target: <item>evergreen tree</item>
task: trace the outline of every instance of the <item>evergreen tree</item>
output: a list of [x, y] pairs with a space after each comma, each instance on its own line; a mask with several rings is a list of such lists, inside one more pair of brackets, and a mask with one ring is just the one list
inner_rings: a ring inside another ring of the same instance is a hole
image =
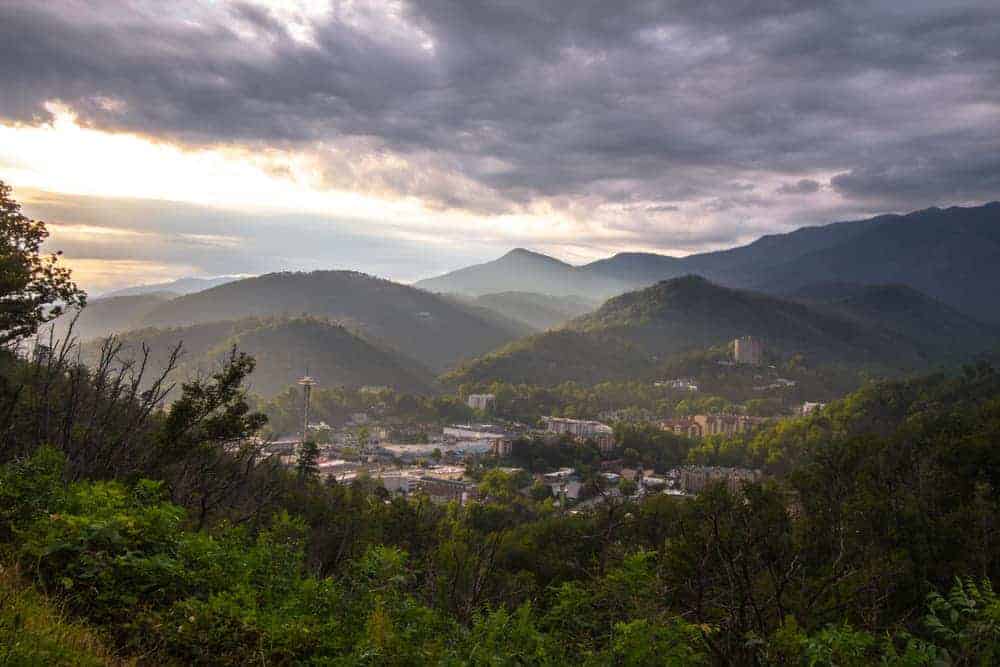
[[319, 471], [318, 463], [319, 453], [318, 445], [310, 439], [302, 443], [297, 462], [297, 473], [300, 479], [313, 479], [318, 477]]

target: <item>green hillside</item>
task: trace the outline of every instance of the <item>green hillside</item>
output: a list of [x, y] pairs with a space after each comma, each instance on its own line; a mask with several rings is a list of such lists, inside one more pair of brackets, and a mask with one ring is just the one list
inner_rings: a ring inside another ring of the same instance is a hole
[[560, 329], [538, 334], [515, 342], [463, 366], [444, 377], [445, 381], [458, 384], [469, 382], [489, 382], [494, 380], [548, 386], [570, 381], [593, 383], [612, 378], [643, 377], [652, 371], [651, 356], [620, 338], [599, 333]]
[[611, 299], [593, 314], [575, 320], [570, 326], [583, 331], [596, 331], [617, 336], [634, 343], [655, 357], [666, 358], [688, 350], [716, 345], [743, 335], [749, 335], [762, 339], [768, 349], [778, 356], [801, 354], [815, 363], [850, 363], [881, 366], [918, 366], [928, 361], [914, 345], [872, 325], [812, 308], [804, 304], [759, 293], [722, 287], [696, 276], [684, 276]]
[[863, 285], [848, 283], [825, 283], [806, 287], [795, 292], [795, 299], [865, 322], [876, 322], [881, 326], [916, 343], [926, 355], [936, 359], [954, 359], [960, 361], [970, 356], [1000, 346], [1000, 328], [972, 318], [941, 302], [905, 285]]
[[[769, 356], [776, 360], [799, 355], [811, 366], [837, 365], [886, 371], [909, 371], [955, 360], [955, 355], [947, 354], [883, 325], [881, 321], [754, 292], [721, 287], [697, 276], [685, 276], [613, 298], [594, 312], [569, 322], [565, 329], [543, 333], [508, 346], [465, 366], [448, 378], [457, 382], [500, 380], [544, 385], [569, 380], [583, 382], [651, 376], [659, 366], [684, 353], [723, 344], [747, 334], [762, 339]], [[970, 336], [970, 348], [974, 346], [979, 329], [962, 329], [960, 334]]]
[[[433, 379], [431, 372], [395, 351], [362, 338], [344, 327], [325, 320], [309, 317], [291, 318], [253, 318], [164, 329], [147, 328], [121, 335], [123, 358], [134, 358], [144, 344], [151, 350], [149, 378], [165, 367], [171, 351], [178, 343], [183, 343], [184, 353], [172, 379], [177, 380], [209, 372], [218, 366], [234, 345], [257, 359], [256, 369], [250, 379], [252, 390], [264, 396], [272, 396], [292, 385], [306, 370], [324, 386], [358, 387], [368, 385], [388, 386], [407, 392], [426, 392], [431, 390]], [[96, 343], [84, 348], [92, 360], [97, 352]]]
[[0, 566], [0, 665], [21, 666], [51, 666], [97, 667], [135, 664], [133, 660], [121, 660], [107, 646], [101, 634], [84, 623], [67, 618], [59, 609], [60, 605], [50, 599], [22, 578], [14, 566]]
[[309, 273], [293, 272], [274, 273], [228, 283], [211, 289], [177, 298], [154, 309], [143, 321], [148, 326], [179, 326], [251, 317], [312, 315], [337, 321], [363, 333], [367, 338], [384, 342], [407, 355], [437, 370], [443, 370], [464, 358], [472, 358], [503, 345], [523, 335], [524, 329], [488, 318], [453, 301], [415, 288], [351, 271], [318, 271]]

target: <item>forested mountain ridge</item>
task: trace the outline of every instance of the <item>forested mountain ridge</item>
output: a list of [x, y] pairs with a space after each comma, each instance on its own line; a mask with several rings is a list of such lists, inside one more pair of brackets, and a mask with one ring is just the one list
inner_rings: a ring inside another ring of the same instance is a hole
[[655, 370], [653, 360], [648, 353], [620, 337], [593, 331], [584, 332], [566, 328], [562, 328], [540, 333], [514, 342], [484, 356], [463, 364], [452, 372], [442, 377], [444, 381], [454, 384], [502, 381], [511, 383], [550, 386], [568, 382], [591, 384], [606, 380], [627, 378], [647, 381]]
[[[784, 295], [811, 284], [844, 281], [869, 284], [906, 284], [979, 320], [1000, 323], [1000, 308], [992, 287], [1000, 282], [1000, 201], [973, 207], [930, 208], [902, 215], [882, 215], [868, 219], [805, 227], [787, 233], [767, 235], [745, 246], [676, 258], [652, 253], [622, 253], [578, 267], [532, 253], [532, 266], [546, 266], [545, 276], [526, 287], [532, 272], [508, 260], [512, 253], [494, 262], [464, 269], [417, 284], [430, 289], [481, 293], [524, 289], [560, 295], [574, 293], [588, 297], [604, 298], [684, 275], [696, 274], [722, 285]], [[572, 285], [576, 292], [567, 292], [567, 285]]]
[[586, 298], [603, 298], [630, 289], [630, 283], [590, 273], [583, 269], [542, 254], [518, 248], [491, 262], [463, 268], [440, 276], [419, 281], [414, 286], [431, 291], [444, 293], [451, 292], [474, 296], [502, 292], [538, 292], [555, 296], [578, 296]]
[[615, 297], [592, 313], [572, 320], [561, 330], [546, 332], [512, 344], [465, 365], [451, 377], [459, 381], [486, 381], [491, 379], [539, 384], [570, 380], [584, 382], [647, 376], [655, 372], [656, 365], [677, 355], [722, 344], [744, 335], [758, 336], [775, 359], [800, 355], [812, 366], [836, 364], [877, 369], [914, 370], [934, 365], [941, 360], [912, 340], [881, 326], [877, 320], [864, 321], [795, 301], [756, 292], [723, 287], [697, 276], [684, 276]]
[[977, 207], [932, 208], [902, 216], [890, 216], [876, 224], [867, 225], [863, 233], [855, 235], [841, 243], [807, 253], [799, 257], [751, 274], [750, 285], [765, 290], [784, 293], [812, 283], [844, 281], [872, 284], [905, 284], [947, 304], [972, 317], [996, 324], [1000, 323], [1000, 311], [995, 286], [1000, 283], [1000, 201]]
[[[206, 376], [217, 369], [234, 347], [253, 356], [258, 361], [250, 383], [251, 389], [265, 398], [279, 393], [291, 386], [307, 371], [328, 387], [388, 386], [401, 391], [425, 393], [432, 390], [435, 378], [429, 370], [398, 352], [363, 338], [344, 327], [323, 319], [311, 317], [269, 317], [215, 322], [163, 329], [149, 328], [128, 332], [117, 337], [122, 349], [118, 356], [123, 360], [139, 358], [144, 344], [149, 350], [148, 372], [150, 378], [156, 377], [166, 366], [175, 347], [182, 344], [182, 357], [169, 379], [177, 383], [192, 377]], [[85, 356], [92, 364], [100, 353], [101, 343], [93, 342], [84, 347]]]
[[415, 288], [351, 271], [317, 271], [308, 273], [292, 272], [274, 273], [228, 283], [205, 291], [183, 296], [160, 305], [145, 317], [143, 323], [148, 326], [179, 326], [225, 320], [277, 315], [295, 316], [305, 314], [338, 321], [396, 349], [419, 362], [437, 370], [442, 370], [465, 358], [473, 358], [519, 337], [525, 330], [486, 317], [453, 301]]
[[791, 300], [752, 291], [723, 287], [698, 276], [686, 276], [661, 282], [654, 286], [612, 298], [596, 311], [573, 321], [569, 326], [584, 331], [596, 330], [625, 338], [658, 357], [669, 356], [688, 349], [720, 344], [746, 334], [759, 338], [779, 356], [801, 354], [815, 363], [846, 363], [889, 367], [916, 368], [936, 361], [905, 337], [884, 327], [875, 314], [867, 319], [851, 318]]
[[1000, 327], [971, 317], [906, 285], [864, 285], [849, 283], [824, 283], [804, 287], [792, 293], [794, 299], [853, 318], [861, 322], [875, 323], [916, 343], [929, 358], [960, 361], [967, 360], [973, 355], [1000, 348]]

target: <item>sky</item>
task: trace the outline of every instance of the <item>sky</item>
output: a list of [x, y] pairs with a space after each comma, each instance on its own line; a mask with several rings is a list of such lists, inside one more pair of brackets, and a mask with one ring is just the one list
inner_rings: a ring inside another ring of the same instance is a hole
[[0, 4], [0, 179], [11, 185], [28, 214], [45, 221], [81, 285], [93, 292], [181, 277], [345, 267], [407, 282], [527, 247], [578, 264], [624, 250], [682, 255], [730, 247], [798, 227], [889, 212], [1000, 199], [1000, 2], [984, 1], [614, 0], [453, 0], [252, 2], [127, 0], [3, 0]]

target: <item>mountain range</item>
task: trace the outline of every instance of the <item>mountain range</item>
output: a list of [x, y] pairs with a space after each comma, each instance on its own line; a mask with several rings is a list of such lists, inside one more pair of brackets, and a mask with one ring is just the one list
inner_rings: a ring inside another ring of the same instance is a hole
[[[368, 340], [343, 326], [315, 317], [269, 317], [205, 323], [183, 327], [145, 328], [121, 334], [118, 339], [121, 345], [120, 360], [137, 359], [144, 344], [150, 353], [145, 379], [148, 383], [165, 368], [172, 351], [179, 343], [183, 345], [180, 362], [170, 379], [176, 382], [195, 375], [205, 375], [216, 369], [234, 346], [256, 358], [256, 367], [251, 379], [251, 390], [263, 396], [272, 396], [293, 385], [306, 371], [321, 380], [323, 386], [388, 386], [404, 391], [424, 393], [432, 390], [436, 378], [431, 371], [396, 351]], [[84, 357], [93, 362], [99, 354], [101, 342], [93, 341], [83, 345]]]
[[456, 301], [407, 286], [352, 271], [316, 271], [306, 273], [290, 272], [274, 273], [230, 282], [201, 291], [161, 301], [138, 317], [136, 326], [160, 328], [179, 327], [255, 317], [308, 315], [335, 321], [363, 334], [367, 339], [390, 347], [437, 371], [444, 370], [462, 360], [476, 357], [531, 332], [531, 328], [491, 311], [466, 307]]
[[[504, 380], [544, 385], [570, 380], [589, 383], [610, 379], [651, 377], [661, 365], [690, 351], [717, 346], [744, 334], [760, 337], [776, 358], [799, 354], [811, 364], [903, 370], [959, 363], [978, 353], [998, 349], [1000, 310], [994, 290], [1000, 283], [1000, 203], [971, 208], [935, 209], [800, 229], [791, 233], [767, 236], [740, 248], [680, 258], [629, 252], [578, 267], [521, 248], [496, 260], [409, 286], [351, 271], [279, 272], [251, 278], [190, 279], [123, 290], [115, 295], [92, 300], [76, 321], [73, 335], [88, 340], [119, 332], [128, 350], [145, 341], [160, 356], [182, 339], [188, 352], [181, 370], [192, 372], [210, 367], [234, 343], [258, 356], [258, 391], [280, 390], [308, 368], [327, 384], [383, 384], [414, 391], [433, 390], [435, 374], [445, 373], [449, 382]], [[57, 332], [65, 332], [68, 316], [56, 321]]]
[[747, 245], [728, 250], [677, 257], [645, 253], [623, 253], [578, 267], [520, 248], [496, 260], [416, 283], [422, 289], [478, 295], [514, 290], [602, 299], [683, 275], [697, 274], [723, 286], [753, 289], [777, 295], [790, 295], [811, 285], [841, 282], [907, 285], [976, 319], [1000, 324], [1000, 303], [994, 289], [1000, 282], [1000, 201], [976, 207], [931, 208], [904, 215], [884, 215], [868, 219], [801, 228], [789, 233], [765, 236]]
[[572, 296], [601, 299], [627, 291], [635, 286], [631, 282], [589, 271], [586, 266], [577, 267], [546, 255], [517, 247], [496, 260], [460, 269], [439, 277], [418, 281], [414, 286], [428, 291], [445, 293], [450, 292], [476, 296], [504, 292], [540, 293], [557, 296]]
[[989, 350], [998, 345], [1000, 326], [989, 324], [971, 317], [906, 285], [864, 285], [853, 283], [821, 283], [805, 287], [793, 293], [792, 297], [807, 304], [852, 318], [862, 323], [875, 323], [893, 333], [904, 337], [918, 346], [923, 356], [933, 359], [958, 362], [978, 352]]
[[[596, 311], [570, 321], [563, 329], [542, 333], [508, 345], [461, 368], [448, 377], [455, 383], [496, 380], [543, 385], [570, 381], [590, 383], [604, 380], [651, 377], [657, 366], [687, 352], [723, 344], [743, 335], [758, 337], [775, 360], [800, 355], [809, 366], [836, 365], [898, 371], [916, 370], [957, 361], [998, 344], [1000, 333], [996, 328], [981, 323], [908, 288], [829, 289], [793, 299], [720, 286], [698, 276], [683, 276], [614, 297]], [[942, 341], [939, 334], [922, 332], [921, 323], [933, 318], [938, 331], [947, 333], [951, 344]]]

